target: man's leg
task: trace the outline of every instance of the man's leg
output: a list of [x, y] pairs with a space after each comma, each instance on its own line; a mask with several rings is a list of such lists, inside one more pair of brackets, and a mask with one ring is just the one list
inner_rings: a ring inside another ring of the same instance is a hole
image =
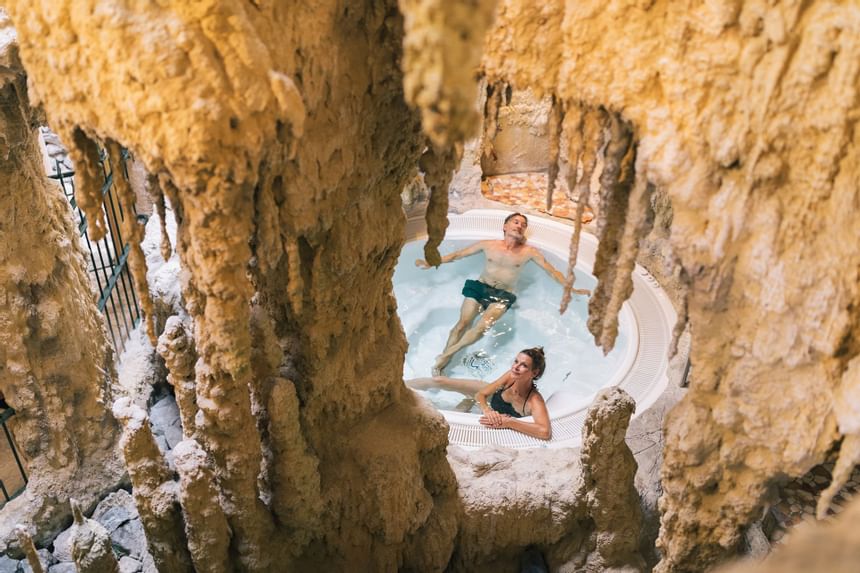
[[[451, 346], [457, 343], [472, 323], [481, 310], [480, 304], [474, 299], [466, 297], [461, 306], [460, 313], [460, 317], [455, 325], [450, 332], [446, 345], [440, 356], [446, 354]], [[434, 367], [434, 375], [440, 374], [442, 370], [438, 370]]]
[[440, 372], [448, 363], [453, 355], [461, 349], [479, 340], [506, 311], [508, 307], [504, 304], [500, 303], [494, 303], [488, 307], [481, 317], [477, 324], [464, 333], [457, 342], [444, 350], [437, 358], [434, 368], [434, 372]]

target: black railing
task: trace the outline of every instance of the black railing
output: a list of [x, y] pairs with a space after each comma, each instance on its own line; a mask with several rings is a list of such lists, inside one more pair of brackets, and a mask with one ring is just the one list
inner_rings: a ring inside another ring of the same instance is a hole
[[[102, 187], [102, 207], [107, 229], [105, 237], [98, 241], [91, 241], [88, 235], [86, 217], [77, 204], [75, 197], [74, 171], [64, 170], [60, 161], [56, 161], [53, 174], [48, 176], [58, 181], [75, 214], [78, 230], [85, 243], [89, 258], [88, 269], [92, 285], [98, 296], [97, 306], [104, 316], [114, 349], [118, 355], [123, 351], [126, 341], [139, 322], [141, 314], [135, 289], [127, 262], [129, 247], [122, 235], [121, 227], [125, 214], [113, 190], [114, 170], [103, 152], [101, 158], [104, 180]], [[125, 161], [129, 156], [123, 150], [122, 165], [123, 173], [118, 176], [127, 177]]]
[[[2, 426], [4, 442], [0, 442], [0, 450], [3, 454], [0, 458], [0, 492], [2, 499], [1, 507], [24, 491], [28, 481], [28, 477], [11, 432], [6, 423], [16, 412], [0, 398], [0, 426]], [[4, 451], [8, 448], [8, 452]]]

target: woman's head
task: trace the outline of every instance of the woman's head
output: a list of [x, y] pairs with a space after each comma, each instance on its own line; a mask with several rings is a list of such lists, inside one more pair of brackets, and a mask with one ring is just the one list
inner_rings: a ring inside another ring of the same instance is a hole
[[514, 371], [518, 368], [527, 367], [533, 375], [533, 380], [539, 379], [545, 371], [546, 364], [544, 351], [542, 347], [523, 349], [517, 356], [514, 363]]

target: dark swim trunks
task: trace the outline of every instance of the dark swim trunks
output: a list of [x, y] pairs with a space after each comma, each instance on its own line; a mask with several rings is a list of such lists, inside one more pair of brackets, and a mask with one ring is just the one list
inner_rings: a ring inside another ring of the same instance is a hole
[[497, 303], [504, 304], [508, 309], [513, 305], [517, 298], [514, 294], [504, 290], [495, 288], [479, 281], [470, 279], [465, 281], [462, 291], [463, 297], [472, 298], [480, 304], [483, 310], [486, 310], [490, 304]]

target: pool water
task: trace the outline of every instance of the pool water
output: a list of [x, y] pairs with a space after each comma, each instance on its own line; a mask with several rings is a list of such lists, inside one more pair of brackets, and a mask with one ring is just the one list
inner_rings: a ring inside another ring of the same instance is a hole
[[[586, 328], [588, 297], [575, 295], [565, 315], [558, 314], [563, 288], [535, 263], [529, 262], [521, 274], [516, 292], [517, 301], [481, 340], [455, 354], [445, 370], [445, 375], [456, 378], [473, 378], [492, 382], [509, 369], [518, 351], [532, 346], [544, 346], [548, 368], [537, 384], [545, 400], [561, 390], [575, 399], [588, 399], [599, 389], [610, 384], [624, 359], [629, 336], [622, 323], [614, 350], [605, 357]], [[423, 257], [423, 241], [412, 241], [404, 246], [394, 273], [394, 291], [398, 305], [398, 312], [409, 343], [404, 368], [404, 379], [429, 376], [436, 357], [443, 350], [450, 331], [457, 322], [463, 298], [461, 292], [465, 279], [478, 279], [484, 264], [483, 253], [430, 269], [420, 269], [413, 264], [415, 260]], [[432, 390], [424, 393], [441, 410], [453, 410], [465, 399], [462, 394], [440, 390]], [[472, 244], [473, 240], [446, 240], [439, 249], [443, 255]], [[577, 270], [576, 287], [594, 290], [596, 278]], [[563, 273], [567, 262], [552, 253], [545, 252], [546, 259]]]

